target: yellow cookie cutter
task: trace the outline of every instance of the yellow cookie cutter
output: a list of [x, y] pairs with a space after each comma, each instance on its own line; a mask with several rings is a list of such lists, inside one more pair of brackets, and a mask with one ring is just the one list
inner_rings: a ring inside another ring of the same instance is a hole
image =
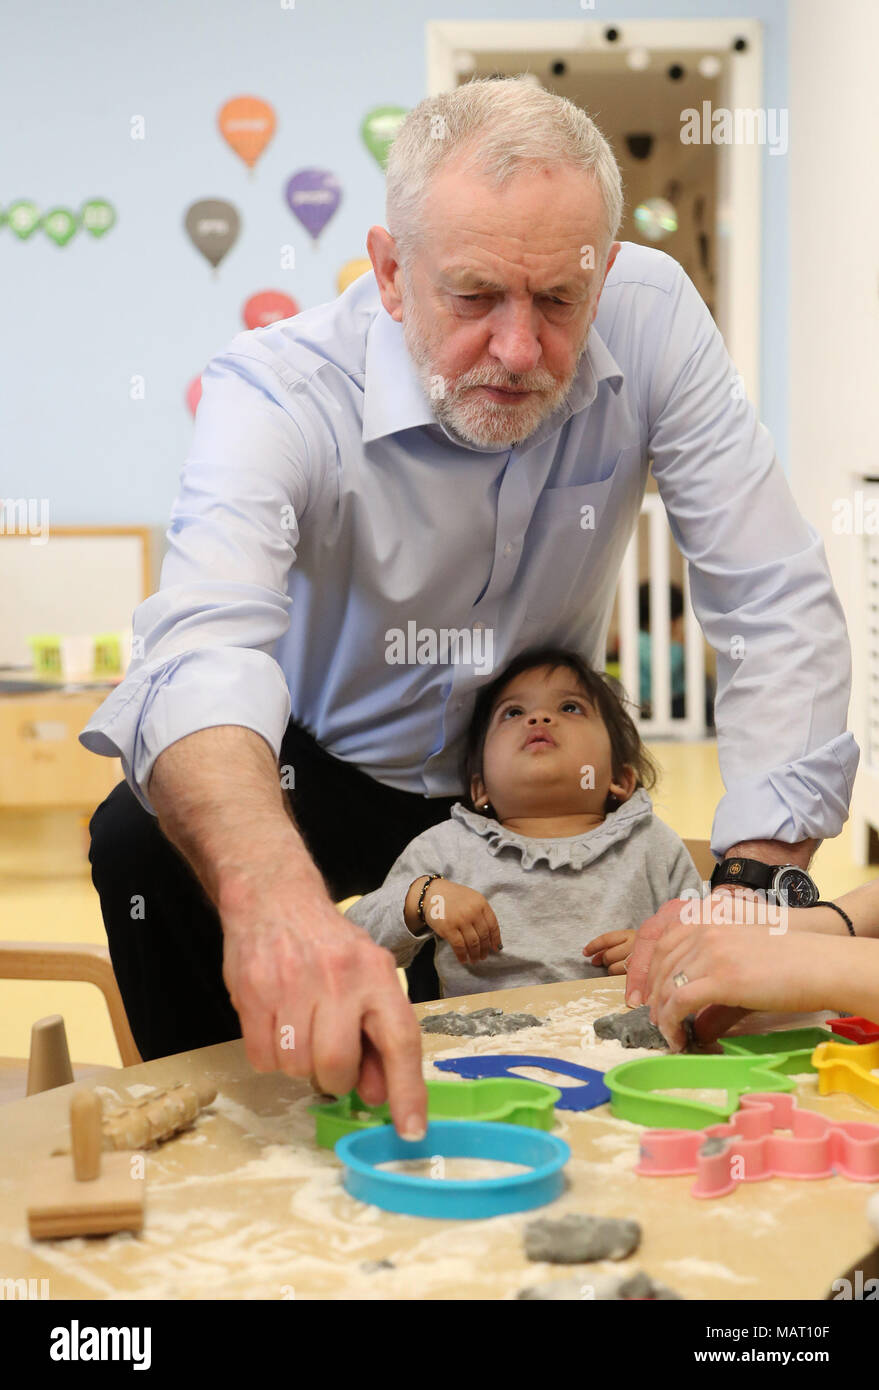
[[872, 1107], [879, 1108], [879, 1075], [872, 1075], [873, 1069], [879, 1069], [879, 1042], [861, 1045], [848, 1045], [831, 1042], [818, 1045], [812, 1055], [811, 1062], [818, 1075], [819, 1094], [824, 1095], [835, 1092], [843, 1092], [853, 1095]]

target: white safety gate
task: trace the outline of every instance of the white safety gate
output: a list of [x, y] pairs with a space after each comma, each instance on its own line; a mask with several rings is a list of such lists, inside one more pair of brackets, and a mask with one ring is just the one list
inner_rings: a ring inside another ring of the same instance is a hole
[[[658, 493], [648, 492], [643, 496], [641, 514], [648, 526], [648, 562], [650, 590], [651, 676], [650, 717], [637, 716], [636, 721], [643, 738], [670, 737], [686, 740], [706, 738], [705, 652], [703, 635], [691, 603], [686, 565], [683, 578], [684, 624], [685, 717], [673, 718], [671, 682], [670, 552], [673, 541], [662, 500]], [[639, 527], [635, 527], [624, 558], [618, 592], [618, 615], [621, 681], [627, 695], [635, 706], [640, 706], [639, 616]]]

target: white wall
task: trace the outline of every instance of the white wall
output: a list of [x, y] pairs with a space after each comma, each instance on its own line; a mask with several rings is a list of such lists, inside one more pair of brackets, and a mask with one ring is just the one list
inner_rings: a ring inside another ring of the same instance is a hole
[[879, 4], [874, 0], [839, 0], [830, 10], [822, 0], [796, 0], [790, 11], [790, 219], [791, 291], [790, 413], [791, 460], [789, 474], [800, 508], [824, 538], [840, 594], [848, 604], [852, 538], [832, 533], [832, 500], [848, 493], [858, 472], [879, 474], [879, 102], [876, 55], [879, 50]]
[[[875, 60], [879, 47], [879, 7], [874, 0], [840, 0], [830, 9], [820, 0], [795, 0], [789, 11], [791, 332], [790, 377], [790, 480], [801, 510], [823, 537], [835, 582], [847, 614], [855, 659], [855, 690], [849, 722], [863, 748], [866, 687], [864, 597], [858, 566], [865, 537], [833, 532], [833, 501], [853, 495], [859, 473], [879, 475], [879, 86]], [[856, 806], [862, 791], [864, 758], [856, 787]]]

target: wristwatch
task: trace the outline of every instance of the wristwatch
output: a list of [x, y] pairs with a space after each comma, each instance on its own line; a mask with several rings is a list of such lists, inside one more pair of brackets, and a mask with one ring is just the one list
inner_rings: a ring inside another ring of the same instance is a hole
[[730, 857], [717, 864], [711, 874], [711, 889], [722, 885], [741, 886], [773, 894], [773, 899], [791, 907], [810, 907], [820, 900], [819, 889], [807, 871], [795, 865], [774, 865], [747, 858]]

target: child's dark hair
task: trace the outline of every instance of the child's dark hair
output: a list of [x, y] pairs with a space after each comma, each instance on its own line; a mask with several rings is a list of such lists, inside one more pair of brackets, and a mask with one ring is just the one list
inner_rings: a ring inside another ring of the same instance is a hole
[[[612, 773], [618, 779], [627, 764], [636, 772], [636, 787], [653, 788], [657, 779], [657, 768], [642, 742], [636, 726], [626, 709], [622, 698], [605, 675], [592, 669], [578, 653], [561, 647], [545, 646], [525, 650], [513, 658], [503, 671], [479, 691], [467, 735], [463, 759], [464, 803], [471, 810], [477, 809], [472, 799], [471, 788], [473, 777], [482, 774], [482, 753], [492, 715], [501, 691], [517, 676], [538, 667], [547, 667], [554, 671], [561, 667], [569, 669], [607, 728], [611, 749]], [[604, 807], [606, 813], [614, 810], [618, 802], [611, 792]]]

